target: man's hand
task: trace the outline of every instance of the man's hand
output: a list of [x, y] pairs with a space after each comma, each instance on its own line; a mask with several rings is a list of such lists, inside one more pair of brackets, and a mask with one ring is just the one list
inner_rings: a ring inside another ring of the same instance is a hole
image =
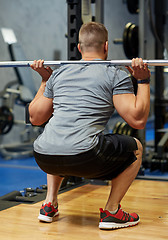
[[149, 79], [151, 75], [150, 70], [149, 70], [147, 65], [145, 62], [144, 64], [142, 58], [133, 58], [132, 61], [132, 68], [128, 66], [126, 67], [131, 74], [135, 79], [140, 80]]
[[50, 67], [44, 67], [43, 62], [44, 64], [44, 60], [40, 60], [42, 59], [38, 60], [35, 60], [31, 66], [31, 68], [39, 73], [43, 80], [43, 81], [47, 81], [51, 75], [53, 71]]

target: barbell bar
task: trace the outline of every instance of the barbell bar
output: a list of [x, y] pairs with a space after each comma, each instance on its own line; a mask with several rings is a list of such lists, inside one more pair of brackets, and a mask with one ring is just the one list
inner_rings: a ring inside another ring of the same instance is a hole
[[[115, 66], [119, 65], [120, 66], [131, 66], [132, 61], [130, 60], [95, 60], [89, 61], [71, 60], [67, 60], [65, 61], [44, 61], [44, 66], [58, 66], [68, 64], [107, 64]], [[30, 67], [31, 64], [33, 64], [33, 61], [4, 61], [0, 62], [0, 68], [13, 67]], [[143, 60], [143, 62], [148, 64], [148, 66], [168, 66], [168, 60]]]

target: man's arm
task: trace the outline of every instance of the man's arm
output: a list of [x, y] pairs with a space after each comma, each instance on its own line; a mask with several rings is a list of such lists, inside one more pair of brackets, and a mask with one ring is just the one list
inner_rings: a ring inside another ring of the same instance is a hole
[[[114, 95], [113, 98], [113, 102], [116, 109], [120, 116], [132, 127], [138, 129], [142, 129], [145, 127], [147, 120], [150, 108], [150, 87], [149, 83], [144, 83], [142, 84], [138, 84], [138, 88], [137, 95], [131, 94], [122, 94]], [[132, 60], [132, 68], [128, 67], [127, 68], [133, 76], [135, 78], [139, 81], [140, 80], [149, 79], [150, 77], [150, 72], [146, 64], [144, 64], [141, 58], [137, 58]]]
[[42, 79], [42, 81], [39, 89], [36, 95], [29, 105], [29, 109], [30, 121], [33, 125], [39, 125], [39, 126], [46, 122], [51, 116], [53, 112], [53, 99], [49, 98], [47, 98], [43, 95], [45, 88], [47, 80], [48, 80], [52, 73], [52, 69], [48, 67], [46, 68], [43, 66], [44, 60], [40, 60], [36, 61], [36, 59], [33, 64], [31, 66], [32, 69], [36, 71], [41, 75]]

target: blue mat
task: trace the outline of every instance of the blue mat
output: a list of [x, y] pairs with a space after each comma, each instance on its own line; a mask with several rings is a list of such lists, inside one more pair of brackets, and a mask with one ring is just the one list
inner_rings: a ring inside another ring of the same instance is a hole
[[0, 196], [2, 196], [10, 192], [15, 190], [20, 191], [24, 189], [29, 187], [34, 188], [38, 187], [47, 183], [46, 177], [46, 173], [43, 172], [38, 166], [35, 161], [33, 157], [31, 158], [21, 159], [17, 160], [13, 159], [14, 160], [5, 160], [1, 158], [0, 161], [0, 180], [1, 178], [0, 185]]

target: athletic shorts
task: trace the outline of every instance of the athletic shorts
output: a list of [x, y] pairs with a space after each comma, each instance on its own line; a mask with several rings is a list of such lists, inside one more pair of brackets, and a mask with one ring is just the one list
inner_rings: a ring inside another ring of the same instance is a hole
[[40, 168], [45, 172], [49, 174], [63, 176], [70, 176], [83, 177], [87, 179], [91, 179], [110, 180], [116, 177], [132, 164], [136, 159], [134, 152], [137, 148], [136, 142], [134, 138], [129, 136], [116, 134], [99, 134], [99, 141], [96, 147], [86, 152], [75, 155], [47, 155], [34, 152], [35, 159]]

